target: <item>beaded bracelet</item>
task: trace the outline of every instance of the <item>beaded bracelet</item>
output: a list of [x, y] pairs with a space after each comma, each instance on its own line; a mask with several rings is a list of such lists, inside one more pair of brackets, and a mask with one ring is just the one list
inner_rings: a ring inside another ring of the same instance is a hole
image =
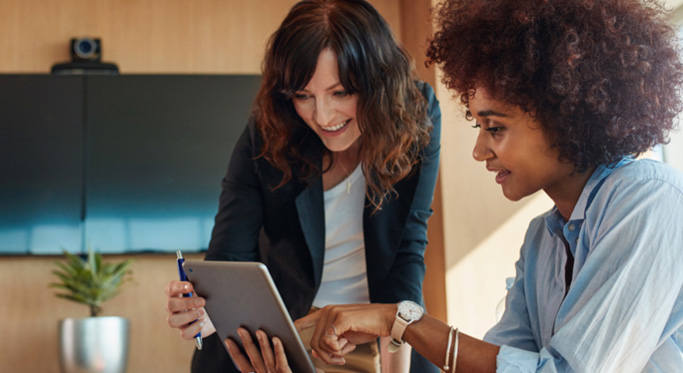
[[445, 362], [443, 369], [444, 371], [448, 372], [450, 368], [449, 364], [450, 352], [451, 347], [454, 328], [453, 326], [450, 326], [448, 337], [446, 353]]

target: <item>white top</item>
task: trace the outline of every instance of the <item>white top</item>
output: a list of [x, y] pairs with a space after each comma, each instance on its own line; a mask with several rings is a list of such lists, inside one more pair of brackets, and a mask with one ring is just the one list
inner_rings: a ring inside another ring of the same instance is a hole
[[360, 163], [353, 172], [343, 181], [324, 193], [325, 225], [326, 230], [325, 255], [321, 286], [312, 305], [321, 308], [330, 304], [369, 303], [369, 297], [363, 229], [363, 213], [365, 201], [366, 183]]

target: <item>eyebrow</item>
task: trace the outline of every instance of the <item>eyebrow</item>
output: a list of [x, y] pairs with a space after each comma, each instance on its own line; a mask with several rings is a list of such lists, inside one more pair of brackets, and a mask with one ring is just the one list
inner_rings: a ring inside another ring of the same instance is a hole
[[[325, 90], [328, 91], [332, 90], [341, 85], [342, 85], [341, 82], [338, 82], [326, 88]], [[299, 90], [303, 92], [308, 92], [308, 90], [304, 88], [304, 89]]]
[[337, 82], [337, 83], [332, 85], [325, 90], [331, 90], [337, 87], [338, 86], [342, 85], [341, 82]]
[[482, 110], [484, 111], [479, 111], [477, 114], [482, 117], [496, 116], [503, 117], [509, 117], [509, 115], [492, 110]]

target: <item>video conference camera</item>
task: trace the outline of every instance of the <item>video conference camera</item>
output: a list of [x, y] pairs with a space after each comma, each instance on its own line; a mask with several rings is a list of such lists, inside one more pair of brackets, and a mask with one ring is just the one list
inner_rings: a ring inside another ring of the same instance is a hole
[[72, 38], [70, 42], [70, 50], [71, 62], [59, 63], [52, 66], [51, 72], [56, 75], [93, 74], [115, 75], [119, 73], [117, 65], [101, 61], [102, 55], [102, 44], [100, 38], [83, 37], [78, 38]]

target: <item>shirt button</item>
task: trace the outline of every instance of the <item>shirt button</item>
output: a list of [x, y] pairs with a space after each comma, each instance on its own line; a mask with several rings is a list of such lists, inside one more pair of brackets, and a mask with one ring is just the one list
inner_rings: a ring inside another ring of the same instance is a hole
[[570, 224], [568, 227], [569, 231], [573, 231], [575, 230], [575, 226], [574, 224]]

